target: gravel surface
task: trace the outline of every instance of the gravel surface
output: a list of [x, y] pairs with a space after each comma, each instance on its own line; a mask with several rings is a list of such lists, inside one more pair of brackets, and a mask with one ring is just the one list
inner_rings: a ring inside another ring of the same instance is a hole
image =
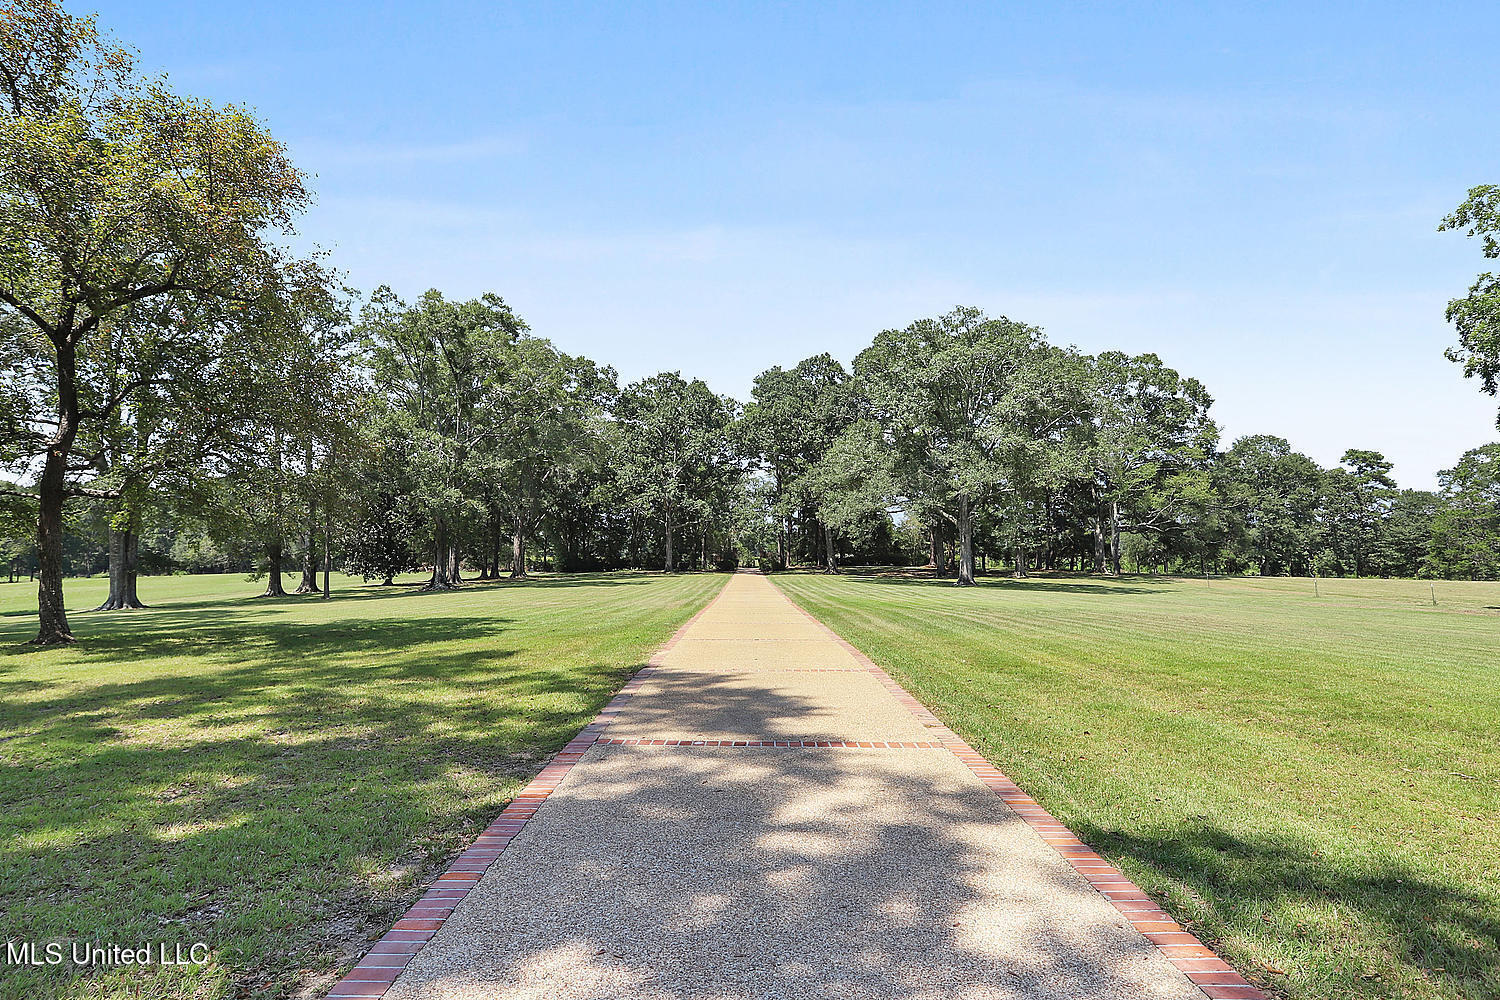
[[660, 670], [634, 695], [609, 728], [610, 736], [725, 739], [794, 738], [919, 741], [931, 739], [931, 731], [915, 719], [868, 672], [725, 672], [713, 673]]
[[[604, 1000], [610, 998], [737, 1000], [776, 998], [955, 1000], [1136, 997], [1199, 1000], [1204, 996], [954, 757], [943, 751], [594, 746], [391, 988], [393, 1000]], [[787, 670], [789, 663], [840, 664], [849, 656], [824, 636], [806, 638], [807, 623], [766, 579], [742, 574], [660, 662], [664, 664], [606, 732], [613, 737], [925, 739], [929, 734], [866, 674]]]
[[693, 672], [733, 672], [821, 667], [826, 668], [863, 669], [854, 656], [825, 637], [820, 639], [763, 641], [753, 640], [700, 640], [686, 638], [656, 659], [664, 667]]

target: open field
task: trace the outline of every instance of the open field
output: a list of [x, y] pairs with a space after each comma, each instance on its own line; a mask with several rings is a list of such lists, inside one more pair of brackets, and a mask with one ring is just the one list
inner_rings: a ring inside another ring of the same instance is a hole
[[[72, 617], [78, 646], [39, 650], [19, 644], [35, 633], [35, 584], [0, 584], [0, 938], [212, 945], [214, 959], [205, 967], [79, 975], [67, 968], [39, 971], [0, 966], [0, 998], [286, 996], [330, 982], [338, 967], [389, 926], [446, 859], [466, 845], [553, 751], [589, 719], [636, 665], [722, 586], [723, 576], [612, 574], [469, 586], [456, 593], [425, 595], [409, 584], [393, 590], [336, 579], [334, 599], [253, 600], [259, 587], [238, 575], [142, 579], [141, 593], [153, 610]], [[103, 597], [105, 580], [69, 581], [70, 607], [91, 607]]]
[[791, 597], [871, 656], [951, 726], [1251, 977], [1288, 998], [1500, 997], [1500, 584], [1436, 582], [1436, 608], [1427, 582], [1328, 580], [1283, 580], [1039, 577], [1024, 581], [992, 580], [962, 591], [942, 581], [858, 572], [840, 578], [788, 573], [772, 577]]

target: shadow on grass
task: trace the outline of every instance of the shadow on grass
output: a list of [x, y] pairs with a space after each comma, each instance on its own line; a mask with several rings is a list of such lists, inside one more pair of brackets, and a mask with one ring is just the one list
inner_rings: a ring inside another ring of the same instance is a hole
[[[367, 935], [383, 931], [449, 857], [467, 843], [547, 755], [567, 740], [630, 672], [622, 665], [534, 655], [544, 638], [502, 617], [344, 617], [313, 624], [266, 613], [284, 605], [249, 601], [170, 604], [125, 616], [81, 616], [83, 641], [66, 651], [67, 663], [40, 678], [26, 677], [30, 647], [13, 645], [0, 660], [0, 937], [33, 940], [67, 939], [122, 943], [208, 941], [217, 963], [203, 970], [162, 970], [162, 996], [237, 994], [288, 996], [308, 977], [302, 970], [334, 967]], [[76, 989], [79, 969], [0, 969], [0, 999], [62, 995]], [[86, 972], [101, 996], [134, 995], [129, 969]], [[118, 665], [117, 680], [80, 687], [69, 674], [71, 665]], [[150, 663], [150, 675], [131, 678], [135, 663]]]
[[[1198, 900], [1209, 900], [1215, 915], [1197, 930], [1209, 939], [1233, 937], [1244, 931], [1310, 941], [1317, 959], [1331, 967], [1317, 972], [1335, 984], [1340, 995], [1374, 998], [1410, 997], [1412, 980], [1425, 979], [1445, 983], [1449, 996], [1500, 997], [1500, 900], [1440, 882], [1391, 860], [1365, 865], [1347, 859], [1336, 865], [1324, 856], [1280, 837], [1243, 838], [1212, 825], [1187, 825], [1148, 835], [1079, 824], [1078, 834], [1105, 854], [1134, 858]], [[1353, 939], [1384, 954], [1408, 974], [1404, 982], [1367, 966], [1368, 956], [1348, 952], [1346, 946]], [[1293, 996], [1318, 992], [1294, 981], [1286, 983]], [[1318, 921], [1332, 917], [1336, 926], [1320, 929]], [[1358, 937], [1349, 935], [1350, 923], [1359, 927]]]
[[[497, 636], [506, 630], [506, 621], [498, 618], [349, 618], [315, 623], [279, 620], [261, 621], [257, 615], [227, 613], [212, 616], [170, 605], [160, 609], [133, 613], [132, 627], [104, 631], [78, 630], [80, 641], [67, 649], [70, 655], [106, 662], [167, 657], [204, 657], [227, 663], [260, 657], [268, 667], [289, 656], [398, 652], [409, 646], [439, 641], [476, 639]], [[0, 662], [38, 652], [39, 647], [16, 645], [0, 649]]]
[[[1164, 593], [1163, 586], [1174, 581], [1152, 576], [1102, 578], [1079, 574], [1060, 574], [1048, 573], [1019, 578], [996, 575], [977, 576], [977, 590], [991, 590], [1035, 592], [1052, 592], [1081, 595], [1140, 595]], [[935, 577], [930, 570], [886, 570], [862, 567], [845, 568], [839, 576], [865, 583], [910, 587], [958, 589], [952, 577]], [[822, 576], [816, 571], [793, 570], [775, 574], [779, 576]]]
[[[525, 579], [467, 580], [456, 590], [435, 592], [425, 589], [425, 581], [400, 582], [389, 586], [369, 584], [334, 590], [326, 602], [319, 593], [300, 595], [290, 593], [278, 598], [263, 598], [256, 590], [261, 584], [247, 584], [244, 593], [191, 600], [168, 600], [152, 604], [151, 584], [154, 578], [143, 577], [140, 584], [141, 596], [148, 606], [144, 611], [179, 610], [271, 610], [313, 605], [326, 607], [342, 603], [426, 596], [461, 595], [475, 592], [522, 589], [608, 588], [649, 584], [668, 575], [658, 571], [615, 571], [609, 572], [531, 576]], [[99, 612], [85, 608], [71, 608], [68, 613], [76, 629], [80, 624], [97, 620], [124, 621], [139, 614], [138, 610]], [[35, 608], [21, 608], [0, 612], [0, 619], [36, 619]], [[717, 574], [683, 573], [676, 576]]]

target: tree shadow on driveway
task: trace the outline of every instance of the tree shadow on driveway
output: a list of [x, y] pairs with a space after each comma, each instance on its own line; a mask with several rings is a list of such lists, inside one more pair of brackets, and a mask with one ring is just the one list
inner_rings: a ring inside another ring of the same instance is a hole
[[[989, 790], [947, 751], [595, 746], [387, 994], [394, 1000], [437, 1000], [481, 996], [509, 1000], [633, 997], [645, 1000], [739, 1000], [865, 997], [891, 1000], [1111, 998], [1137, 996], [1187, 999], [1202, 996]], [[680, 671], [699, 686], [700, 709], [624, 711], [604, 735], [648, 739], [699, 719], [786, 740], [827, 730], [825, 700], [791, 693], [764, 674], [758, 696], [746, 698], [747, 683]]]

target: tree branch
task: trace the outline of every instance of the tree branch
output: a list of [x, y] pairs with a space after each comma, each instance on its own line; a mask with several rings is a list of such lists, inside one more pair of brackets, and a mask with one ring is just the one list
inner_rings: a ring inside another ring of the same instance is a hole
[[119, 499], [123, 494], [123, 490], [118, 489], [109, 491], [99, 490], [81, 486], [75, 486], [65, 489], [65, 496], [72, 497], [85, 497], [97, 499]]
[[6, 289], [0, 287], [0, 300], [16, 309], [29, 319], [47, 334], [49, 338], [54, 337], [56, 332], [54, 326], [41, 317], [39, 313], [23, 303]]

